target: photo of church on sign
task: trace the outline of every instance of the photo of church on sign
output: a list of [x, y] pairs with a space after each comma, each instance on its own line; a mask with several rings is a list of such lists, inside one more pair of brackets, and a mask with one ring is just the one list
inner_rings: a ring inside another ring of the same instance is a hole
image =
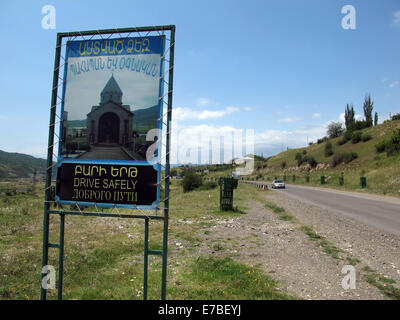
[[64, 111], [63, 122], [63, 133], [62, 154], [64, 158], [87, 159], [126, 160], [145, 160], [147, 148], [154, 142], [146, 140], [146, 135], [149, 130], [157, 128], [158, 110], [158, 105], [143, 109], [132, 111], [131, 106], [123, 103], [123, 92], [116, 79], [112, 73], [104, 87], [99, 93], [100, 101], [98, 105], [91, 106], [90, 111], [86, 114], [86, 119], [78, 120], [68, 120], [68, 111]]
[[62, 110], [61, 141], [59, 149], [60, 156], [65, 159], [88, 160], [102, 160], [145, 161], [148, 148], [160, 137], [146, 140], [148, 134], [151, 129], [161, 129], [160, 120], [163, 105], [159, 98], [162, 94], [162, 69], [163, 37], [138, 37], [95, 40], [73, 41], [67, 41], [67, 61], [64, 71], [64, 79]]

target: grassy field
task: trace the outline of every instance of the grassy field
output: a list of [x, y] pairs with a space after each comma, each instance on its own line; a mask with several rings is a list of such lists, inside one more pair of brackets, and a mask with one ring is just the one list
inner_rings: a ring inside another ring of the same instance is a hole
[[[199, 254], [198, 248], [202, 242], [202, 235], [212, 232], [210, 228], [216, 219], [224, 216], [245, 214], [244, 202], [252, 197], [255, 189], [251, 186], [240, 184], [235, 197], [235, 203], [240, 210], [222, 214], [218, 209], [219, 189], [182, 193], [179, 181], [172, 182], [169, 240], [167, 299], [291, 299], [294, 298], [277, 290], [279, 284], [269, 276], [258, 269], [236, 262], [234, 257], [227, 252], [217, 258], [212, 255]], [[144, 224], [142, 220], [71, 216], [67, 216], [65, 230], [64, 299], [142, 299], [143, 273]], [[39, 299], [40, 295], [42, 243], [43, 203], [43, 186], [37, 186], [36, 192], [32, 192], [31, 186], [21, 183], [6, 183], [2, 182], [0, 189], [0, 299]], [[161, 258], [157, 256], [149, 256], [149, 266], [148, 299], [159, 299], [161, 286]], [[162, 249], [162, 223], [152, 220], [150, 224], [150, 250]], [[51, 216], [50, 242], [58, 243], [59, 216]], [[58, 249], [49, 248], [49, 264], [58, 267]], [[56, 299], [57, 294], [56, 290], [49, 290], [48, 299]], [[214, 244], [217, 251], [223, 252], [223, 245]]]

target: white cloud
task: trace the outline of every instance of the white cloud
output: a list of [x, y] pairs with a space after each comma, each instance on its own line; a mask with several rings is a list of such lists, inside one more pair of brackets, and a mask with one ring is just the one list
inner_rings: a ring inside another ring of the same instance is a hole
[[394, 17], [392, 22], [393, 26], [397, 26], [400, 27], [400, 11], [396, 11], [394, 14]]
[[276, 153], [281, 151], [283, 146], [286, 151], [286, 147], [295, 148], [305, 147], [307, 144], [307, 142], [315, 141], [320, 138], [326, 135], [326, 124], [322, 124], [317, 126], [308, 126], [293, 130], [266, 130], [263, 132], [255, 134], [255, 150], [261, 150], [268, 155], [276, 154]]
[[280, 123], [291, 123], [296, 122], [300, 120], [300, 118], [296, 117], [286, 117], [288, 118], [284, 118], [278, 119], [279, 124]]
[[234, 152], [236, 157], [241, 157], [254, 152], [258, 154], [262, 153], [267, 156], [276, 154], [282, 150], [282, 145], [286, 150], [286, 147], [294, 148], [305, 147], [307, 142], [314, 141], [326, 135], [326, 123], [310, 126], [306, 126], [293, 130], [266, 130], [254, 134], [254, 145], [251, 139], [246, 141], [234, 140], [240, 144], [235, 145], [232, 151], [232, 136], [244, 135], [246, 129], [237, 128], [230, 126], [215, 126], [207, 124], [202, 124], [191, 126], [182, 125], [182, 122], [177, 121], [172, 124], [173, 139], [172, 140], [171, 159], [172, 163], [198, 163], [199, 156], [201, 159], [201, 163], [208, 163], [210, 150], [210, 141], [212, 141], [211, 151], [212, 151], [213, 162], [220, 158], [221, 154], [220, 143], [224, 143], [224, 150], [221, 152], [225, 162], [231, 159]]
[[219, 106], [220, 104], [209, 99], [204, 97], [196, 100], [196, 106], [199, 107], [206, 107], [215, 106]]
[[238, 107], [230, 106], [224, 109], [216, 110], [195, 110], [188, 108], [183, 108], [179, 107], [174, 110], [174, 120], [182, 121], [191, 120], [204, 120], [220, 118], [240, 110]]
[[251, 111], [253, 109], [251, 107], [247, 106], [243, 108], [245, 109], [243, 110], [247, 111]]
[[399, 85], [399, 81], [394, 81], [390, 83], [389, 86], [391, 88], [397, 87]]
[[[254, 153], [254, 144], [252, 139], [243, 140], [243, 135], [246, 135], [246, 130], [239, 129], [229, 126], [216, 126], [207, 124], [203, 124], [188, 126], [183, 125], [178, 121], [172, 122], [172, 130], [171, 159], [172, 163], [199, 163], [208, 163], [210, 158], [210, 152], [211, 150], [213, 163], [219, 163], [226, 162], [235, 157], [242, 157], [243, 149], [246, 150], [245, 154], [250, 153]], [[232, 138], [235, 140], [234, 147], [232, 150]]]
[[321, 117], [321, 114], [319, 113], [314, 113], [313, 116], [314, 119], [317, 119]]
[[[338, 118], [338, 121], [344, 124], [345, 122], [345, 113], [341, 113]], [[363, 120], [363, 116], [359, 114], [355, 114], [354, 118], [358, 121]]]

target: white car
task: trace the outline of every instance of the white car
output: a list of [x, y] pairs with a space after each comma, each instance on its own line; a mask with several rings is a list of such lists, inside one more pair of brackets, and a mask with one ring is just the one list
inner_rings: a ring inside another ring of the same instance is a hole
[[270, 186], [274, 189], [279, 188], [285, 188], [285, 183], [281, 180], [275, 180], [272, 182], [272, 186]]

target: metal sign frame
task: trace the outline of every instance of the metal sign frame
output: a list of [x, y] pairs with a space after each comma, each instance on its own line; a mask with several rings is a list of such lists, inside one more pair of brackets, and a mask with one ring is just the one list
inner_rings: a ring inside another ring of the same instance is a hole
[[[66, 215], [143, 219], [145, 228], [144, 237], [143, 299], [147, 300], [148, 264], [148, 255], [160, 255], [162, 259], [161, 299], [166, 300], [167, 256], [168, 240], [169, 204], [170, 170], [170, 152], [173, 80], [175, 37], [175, 25], [166, 25], [162, 26], [139, 27], [57, 33], [57, 37], [54, 67], [50, 114], [45, 192], [43, 230], [43, 244], [42, 267], [47, 266], [49, 248], [59, 248], [58, 267], [58, 299], [62, 300], [64, 252], [64, 228]], [[108, 213], [98, 211], [95, 203], [96, 212], [90, 212], [81, 210], [78, 203], [74, 204], [78, 211], [64, 210], [54, 199], [54, 186], [52, 180], [53, 168], [57, 166], [59, 160], [53, 150], [55, 145], [59, 142], [60, 138], [56, 133], [56, 126], [63, 122], [62, 117], [56, 113], [63, 102], [58, 91], [63, 87], [64, 83], [59, 84], [59, 80], [66, 81], [60, 75], [60, 71], [68, 63], [62, 55], [62, 47], [67, 44], [62, 41], [74, 39], [79, 37], [85, 40], [89, 40], [96, 36], [100, 37], [118, 35], [122, 38], [125, 33], [127, 38], [132, 34], [137, 34], [141, 37], [141, 33], [149, 34], [154, 32], [161, 36], [167, 33], [166, 41], [170, 43], [166, 47], [162, 57], [164, 64], [168, 63], [167, 72], [161, 77], [162, 85], [167, 87], [167, 93], [158, 98], [166, 105], [167, 112], [159, 117], [167, 131], [163, 134], [166, 143], [160, 143], [165, 149], [164, 155], [160, 162], [165, 174], [164, 178], [160, 179], [159, 183], [164, 182], [164, 192], [163, 207], [157, 206], [155, 212], [161, 211], [162, 215], [148, 214], [139, 208], [134, 208], [143, 214], [133, 214], [119, 213], [116, 204], [112, 211]], [[163, 250], [149, 250], [149, 223], [151, 219], [163, 221]], [[49, 236], [50, 215], [59, 215], [60, 221], [59, 243], [49, 243]], [[41, 286], [41, 300], [46, 300], [48, 289]], [[165, 166], [161, 162], [165, 160]], [[52, 204], [58, 208], [52, 208]], [[113, 212], [117, 209], [117, 215]], [[56, 136], [58, 141], [54, 141]]]

